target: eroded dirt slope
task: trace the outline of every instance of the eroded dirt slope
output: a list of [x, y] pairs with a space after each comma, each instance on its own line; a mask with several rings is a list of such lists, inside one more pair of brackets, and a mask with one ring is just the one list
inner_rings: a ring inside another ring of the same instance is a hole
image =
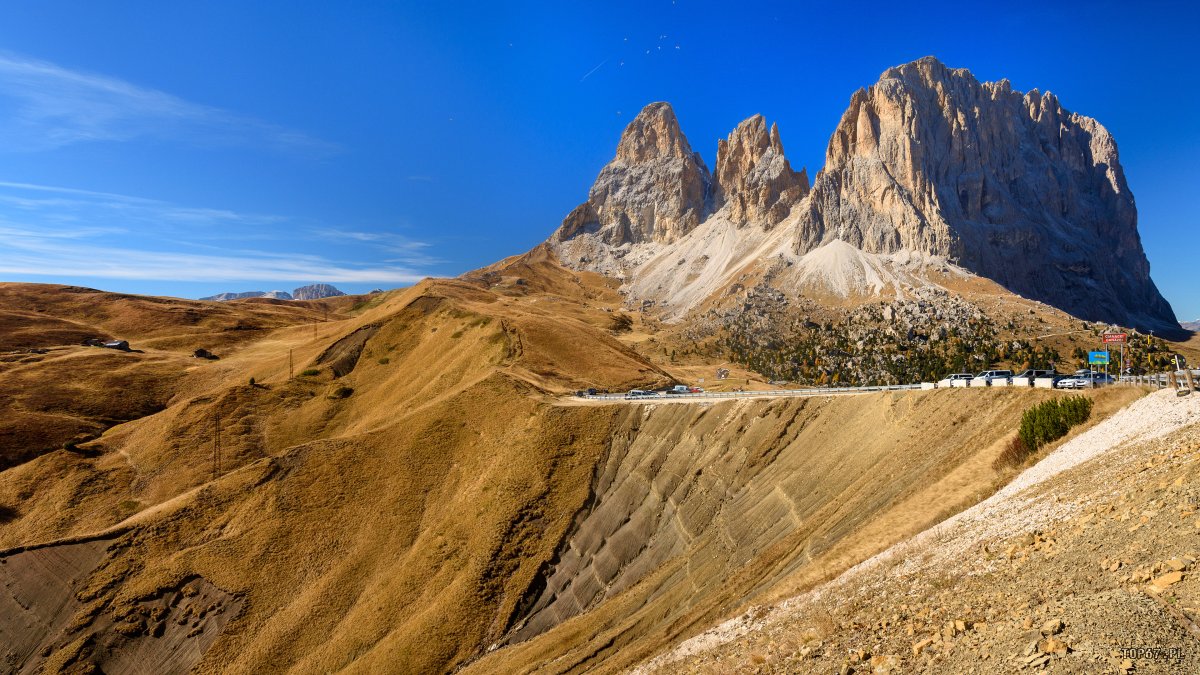
[[[986, 496], [1008, 477], [992, 465], [1023, 411], [1035, 401], [1058, 395], [1051, 391], [982, 390], [890, 393], [846, 398], [739, 401], [703, 406], [671, 405], [625, 407], [609, 453], [597, 468], [592, 500], [529, 600], [529, 608], [501, 648], [473, 665], [467, 672], [616, 672], [785, 587], [806, 587], [823, 580]], [[1099, 418], [1141, 394], [1131, 389], [1104, 392], [1096, 411]]]
[[1151, 395], [1067, 443], [989, 500], [857, 567], [830, 583], [776, 605], [760, 607], [701, 635], [651, 663], [642, 672], [669, 673], [922, 672], [941, 673], [1005, 673], [1031, 671], [1107, 673], [1187, 673], [1199, 671], [1200, 580], [1195, 575], [1200, 554], [1200, 400], [1166, 391]]

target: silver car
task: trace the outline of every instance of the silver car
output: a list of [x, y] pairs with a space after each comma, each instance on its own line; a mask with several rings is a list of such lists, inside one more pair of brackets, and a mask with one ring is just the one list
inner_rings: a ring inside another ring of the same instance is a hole
[[974, 387], [987, 386], [992, 386], [995, 382], [1002, 381], [1006, 384], [1010, 382], [1013, 374], [1011, 370], [992, 370], [982, 372], [973, 379], [970, 386]]

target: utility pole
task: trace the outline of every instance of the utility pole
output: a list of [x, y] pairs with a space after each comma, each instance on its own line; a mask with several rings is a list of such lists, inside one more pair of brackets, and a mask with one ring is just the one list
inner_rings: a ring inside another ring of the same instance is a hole
[[218, 412], [214, 418], [214, 425], [215, 431], [212, 460], [213, 479], [215, 480], [219, 475], [221, 462], [221, 436], [220, 415]]
[[1110, 356], [1109, 348], [1107, 342], [1104, 345], [1105, 354], [1104, 369], [1105, 378], [1104, 382], [1107, 384], [1109, 377], [1109, 360], [1110, 362], [1109, 354]]
[[288, 360], [288, 379], [289, 381], [293, 379], [293, 349], [289, 349]]

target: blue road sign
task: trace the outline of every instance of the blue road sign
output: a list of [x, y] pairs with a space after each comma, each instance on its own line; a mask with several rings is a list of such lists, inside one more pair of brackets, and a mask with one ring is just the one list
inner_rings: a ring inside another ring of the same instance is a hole
[[1089, 364], [1098, 365], [1106, 365], [1110, 363], [1109, 352], [1107, 351], [1090, 351], [1088, 354], [1088, 360]]

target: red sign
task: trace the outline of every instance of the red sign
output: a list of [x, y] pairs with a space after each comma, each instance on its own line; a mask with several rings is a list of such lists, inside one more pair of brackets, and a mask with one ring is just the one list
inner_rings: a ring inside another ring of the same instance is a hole
[[1127, 340], [1127, 333], [1112, 333], [1103, 335], [1103, 343], [1125, 343]]

